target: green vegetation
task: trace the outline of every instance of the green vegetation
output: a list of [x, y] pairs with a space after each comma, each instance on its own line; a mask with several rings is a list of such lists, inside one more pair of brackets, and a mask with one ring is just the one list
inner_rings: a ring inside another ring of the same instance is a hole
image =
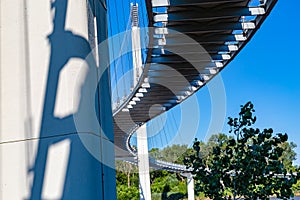
[[[166, 200], [170, 199], [174, 200], [179, 199], [183, 199], [187, 197], [187, 192], [186, 179], [178, 173], [171, 173], [166, 171], [158, 170], [154, 170], [150, 172], [151, 184], [152, 200], [159, 200], [161, 199]], [[117, 175], [117, 194], [119, 200], [139, 199], [138, 186], [138, 170], [136, 166], [129, 163], [119, 161], [116, 163]], [[153, 149], [149, 152], [151, 157], [162, 160], [176, 163], [183, 164], [183, 159], [186, 154], [187, 150], [187, 146], [183, 145], [175, 145], [161, 149]]]
[[274, 135], [272, 129], [267, 129], [261, 130], [252, 127], [256, 121], [256, 117], [252, 115], [254, 114], [253, 103], [249, 102], [241, 107], [241, 111], [238, 118], [229, 118], [228, 124], [235, 137], [229, 137], [223, 134], [216, 136], [209, 141], [211, 147], [206, 154], [201, 152], [203, 145], [200, 141], [195, 141], [193, 147], [195, 153], [184, 160], [187, 167], [192, 167], [196, 183], [196, 191], [202, 192], [207, 196], [213, 199], [235, 199], [238, 197], [242, 197], [246, 199], [269, 199], [270, 195], [275, 195], [279, 198], [286, 199], [294, 195], [292, 188], [297, 189], [296, 183], [300, 178], [298, 173], [299, 169], [292, 165], [292, 161], [294, 160], [296, 155], [293, 149], [296, 145], [292, 143], [287, 143], [288, 135], [279, 133]]
[[[275, 195], [279, 198], [286, 199], [294, 194], [300, 192], [300, 183], [299, 168], [292, 165], [297, 155], [294, 151], [296, 144], [287, 141], [288, 138], [286, 134], [274, 134], [272, 129], [267, 129], [261, 130], [252, 127], [256, 120], [252, 103], [248, 102], [247, 104], [241, 107], [241, 111], [238, 118], [229, 118], [228, 124], [231, 128], [232, 136], [224, 134], [212, 135], [206, 143], [196, 140], [192, 148], [182, 145], [175, 145], [161, 149], [152, 149], [149, 153], [153, 158], [185, 165], [194, 169], [195, 181], [195, 189], [198, 199], [206, 199], [205, 196], [214, 199], [237, 199], [241, 197], [248, 199], [268, 199], [270, 195]], [[150, 173], [151, 179], [151, 183], [152, 199], [156, 200], [161, 199], [187, 199], [187, 195], [186, 178], [177, 173], [173, 173], [157, 170]], [[116, 165], [117, 167], [117, 194], [119, 200], [139, 199], [138, 182], [138, 171], [136, 166], [125, 162], [118, 161]]]

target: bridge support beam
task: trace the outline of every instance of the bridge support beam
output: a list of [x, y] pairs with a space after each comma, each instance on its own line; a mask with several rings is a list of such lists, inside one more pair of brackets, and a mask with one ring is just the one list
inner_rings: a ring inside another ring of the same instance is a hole
[[137, 138], [138, 158], [139, 177], [139, 181], [140, 200], [151, 200], [150, 177], [149, 168], [149, 159], [148, 150], [147, 133], [147, 129], [146, 124], [143, 124], [137, 131]]
[[182, 173], [181, 175], [187, 178], [187, 182], [188, 196], [188, 200], [193, 200], [195, 199], [194, 190], [194, 181], [193, 177], [191, 173]]
[[133, 78], [134, 78], [133, 83], [134, 85], [133, 86], [134, 88], [137, 84], [141, 75], [143, 70], [142, 65], [143, 65], [142, 62], [141, 45], [140, 36], [139, 21], [138, 14], [138, 4], [135, 4], [131, 3], [131, 16], [132, 22], [131, 27], [132, 25], [132, 49], [133, 69]]
[[191, 176], [187, 178], [188, 193], [188, 200], [193, 200], [195, 199], [194, 194], [194, 180], [192, 176]]

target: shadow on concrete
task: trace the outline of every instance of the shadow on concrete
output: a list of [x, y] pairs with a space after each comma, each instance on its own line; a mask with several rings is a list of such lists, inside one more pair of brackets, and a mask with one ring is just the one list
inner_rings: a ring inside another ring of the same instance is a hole
[[[57, 0], [51, 3], [51, 7], [55, 12], [53, 19], [53, 31], [48, 37], [51, 47], [51, 51], [48, 75], [44, 101], [43, 113], [41, 123], [40, 134], [40, 138], [34, 164], [28, 171], [33, 174], [33, 178], [30, 195], [29, 199], [35, 200], [42, 199], [43, 188], [45, 185], [45, 171], [48, 157], [49, 148], [53, 145], [66, 140], [70, 141], [70, 150], [61, 199], [73, 200], [78, 199], [82, 200], [87, 199], [115, 199], [115, 193], [105, 194], [104, 179], [104, 168], [108, 168], [91, 155], [82, 143], [76, 129], [74, 122], [74, 114], [61, 118], [55, 117], [54, 113], [60, 72], [65, 66], [71, 58], [78, 58], [84, 60], [91, 51], [91, 47], [88, 41], [84, 38], [75, 34], [71, 31], [65, 30], [65, 25], [68, 2], [68, 0]], [[106, 11], [103, 2], [94, 0], [88, 0], [93, 12], [94, 17], [97, 11], [102, 17], [99, 21], [98, 28], [98, 41], [100, 42], [106, 39]], [[99, 105], [101, 94], [95, 94], [96, 113], [99, 120], [102, 115], [112, 113], [100, 113], [101, 105]], [[111, 179], [110, 186], [114, 187], [115, 183], [115, 177], [108, 177]], [[94, 71], [95, 65], [89, 65], [89, 71]], [[109, 169], [111, 174], [115, 174], [113, 169]], [[81, 90], [85, 89], [84, 82]], [[82, 90], [81, 95], [85, 94]]]

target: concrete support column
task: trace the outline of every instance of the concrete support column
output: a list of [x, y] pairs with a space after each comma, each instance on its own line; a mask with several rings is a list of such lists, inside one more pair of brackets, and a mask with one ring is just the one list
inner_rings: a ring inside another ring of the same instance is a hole
[[[99, 60], [96, 54], [88, 57], [96, 45], [94, 40], [101, 42], [107, 39], [107, 13], [106, 0], [73, 1], [69, 0], [42, 0], [38, 1], [22, 0], [0, 0], [0, 7], [0, 173], [0, 199], [86, 199], [109, 200], [116, 199], [114, 161], [113, 129], [108, 70], [104, 71], [98, 84], [100, 69], [105, 69], [109, 61], [108, 50], [99, 51]], [[100, 121], [102, 132], [98, 129]], [[100, 67], [95, 64], [98, 59]]]
[[187, 182], [188, 196], [188, 200], [193, 200], [195, 199], [194, 190], [194, 181], [193, 177], [191, 173], [182, 173], [181, 175], [187, 178]]
[[187, 178], [188, 193], [188, 200], [193, 200], [195, 199], [194, 194], [194, 180], [192, 176], [191, 176]]
[[133, 4], [132, 2], [131, 7], [131, 11], [132, 31], [132, 48], [133, 66], [134, 66], [133, 73], [133, 87], [135, 87], [138, 82], [143, 70], [142, 65], [141, 45], [140, 36], [139, 22], [138, 15], [138, 4]]
[[150, 178], [149, 167], [149, 157], [148, 152], [147, 133], [147, 128], [145, 123], [144, 125], [140, 127], [137, 131], [137, 138], [138, 158], [139, 178], [140, 199], [143, 200], [151, 200]]

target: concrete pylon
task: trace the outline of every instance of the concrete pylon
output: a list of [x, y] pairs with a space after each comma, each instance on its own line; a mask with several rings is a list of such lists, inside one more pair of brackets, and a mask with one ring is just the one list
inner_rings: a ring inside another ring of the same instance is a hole
[[191, 173], [184, 173], [180, 174], [187, 178], [187, 182], [188, 196], [188, 200], [193, 200], [195, 199], [194, 188], [194, 181], [193, 177]]
[[133, 86], [134, 88], [137, 84], [141, 75], [143, 70], [142, 65], [141, 43], [140, 38], [139, 20], [138, 18], [138, 4], [133, 4], [132, 2], [131, 7], [131, 17], [132, 25], [131, 23], [132, 29], [132, 49], [133, 69]]
[[[103, 41], [107, 39], [107, 9], [105, 0], [72, 1], [68, 0], [43, 0], [39, 1], [19, 0], [0, 0], [0, 130], [0, 199], [86, 199], [109, 200], [116, 199], [114, 160], [112, 112], [110, 106], [109, 70], [104, 72], [99, 82], [98, 72], [106, 67], [103, 63], [108, 62], [108, 51], [99, 51], [99, 55], [90, 56], [86, 63], [87, 57], [97, 45], [95, 41]], [[83, 126], [79, 132], [75, 117], [88, 110], [93, 110], [95, 114], [89, 114], [80, 121]], [[89, 123], [98, 119], [101, 125], [102, 132]], [[105, 165], [108, 159], [112, 166]], [[97, 66], [95, 60], [99, 60], [100, 66]], [[97, 87], [96, 92], [91, 86]], [[90, 102], [97, 105], [92, 107]]]
[[151, 200], [150, 178], [149, 167], [149, 161], [148, 148], [147, 133], [147, 129], [146, 124], [143, 124], [137, 131], [137, 138], [138, 158], [139, 177], [139, 181], [140, 199], [143, 200]]

